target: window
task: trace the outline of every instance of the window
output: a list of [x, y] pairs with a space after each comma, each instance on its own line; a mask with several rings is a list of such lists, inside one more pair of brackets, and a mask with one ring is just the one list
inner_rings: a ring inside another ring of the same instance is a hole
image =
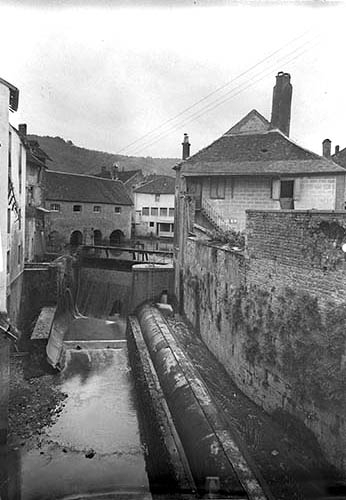
[[145, 216], [149, 216], [149, 207], [143, 207], [142, 210], [142, 215]]
[[18, 214], [18, 229], [21, 230], [21, 220], [22, 216], [21, 209], [19, 209]]
[[153, 222], [149, 222], [149, 227], [154, 227], [155, 225], [155, 223]]
[[82, 210], [82, 206], [80, 205], [73, 205], [73, 211], [76, 212], [81, 212]]
[[159, 202], [160, 200], [160, 194], [155, 194], [155, 202]]
[[19, 193], [23, 192], [22, 191], [22, 144], [20, 144], [19, 155], [19, 163], [18, 167], [19, 177]]
[[165, 216], [163, 217], [167, 216], [168, 210], [167, 208], [160, 208], [160, 216]]
[[282, 179], [280, 189], [280, 198], [293, 198], [294, 190], [294, 180], [287, 180], [283, 181]]
[[93, 212], [98, 213], [102, 212], [101, 211], [101, 206], [99, 206], [95, 205], [94, 207], [93, 205]]
[[120, 214], [121, 212], [121, 207], [114, 207], [114, 211], [116, 214]]
[[12, 177], [12, 136], [11, 131], [9, 131], [9, 135], [8, 150], [8, 175], [11, 180]]
[[169, 208], [169, 216], [172, 217], [174, 216], [174, 208]]
[[11, 230], [11, 210], [12, 209], [8, 208], [7, 215], [7, 233], [10, 234]]
[[160, 231], [163, 232], [172, 232], [172, 227], [171, 229], [172, 224], [166, 223], [160, 223]]
[[50, 206], [50, 210], [56, 212], [60, 212], [60, 204], [56, 203], [51, 203]]
[[22, 255], [22, 246], [20, 245], [18, 245], [17, 261], [18, 265], [22, 264], [21, 263]]
[[10, 251], [7, 251], [7, 274], [11, 273], [10, 272]]
[[152, 207], [151, 210], [151, 215], [154, 216], [158, 216], [158, 208]]
[[223, 178], [219, 177], [211, 177], [210, 180], [210, 197], [216, 199], [224, 199], [225, 197], [225, 181]]

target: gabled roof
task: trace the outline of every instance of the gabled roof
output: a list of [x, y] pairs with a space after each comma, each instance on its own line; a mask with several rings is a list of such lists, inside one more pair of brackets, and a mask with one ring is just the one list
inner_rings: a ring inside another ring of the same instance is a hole
[[270, 122], [264, 117], [255, 109], [251, 111], [237, 123], [224, 135], [244, 134], [259, 133], [267, 131], [271, 128]]
[[175, 194], [175, 178], [168, 176], [157, 176], [159, 177], [141, 186], [134, 190], [135, 193], [156, 194]]
[[48, 170], [44, 171], [44, 178], [45, 198], [49, 200], [94, 203], [98, 203], [124, 205], [131, 205], [133, 204], [122, 182], [115, 180], [103, 179], [88, 175], [59, 172]]
[[343, 149], [331, 156], [331, 158], [334, 162], [343, 167], [346, 168], [346, 148]]
[[17, 111], [18, 107], [19, 95], [19, 90], [13, 85], [5, 80], [1, 78], [0, 79], [0, 84], [4, 85], [10, 90], [9, 107], [11, 111]]
[[229, 132], [222, 136], [210, 145], [197, 153], [181, 164], [181, 171], [183, 175], [269, 175], [278, 174], [282, 175], [319, 173], [326, 174], [345, 173], [344, 169], [331, 160], [316, 154], [300, 146], [286, 136], [278, 128], [259, 133], [235, 134]]

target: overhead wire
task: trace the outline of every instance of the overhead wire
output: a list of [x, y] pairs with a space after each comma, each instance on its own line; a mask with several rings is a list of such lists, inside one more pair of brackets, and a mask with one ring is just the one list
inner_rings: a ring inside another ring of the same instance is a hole
[[[226, 102], [230, 100], [262, 80], [272, 73], [274, 67], [272, 63], [271, 67], [266, 68], [261, 70], [259, 73], [255, 74], [250, 83], [245, 82], [230, 90], [227, 93], [213, 101], [191, 115], [186, 117], [183, 121], [171, 126], [168, 130], [162, 131], [158, 136], [154, 137], [148, 142], [135, 148], [131, 153], [133, 155], [137, 154], [142, 151], [143, 151], [163, 138], [172, 132], [196, 120], [205, 114], [210, 112], [217, 108]], [[283, 62], [287, 64], [292, 62], [304, 54], [313, 47], [318, 44], [311, 45], [310, 47], [304, 49], [302, 48], [308, 44], [304, 44], [282, 58], [278, 61], [275, 61], [275, 66]], [[303, 49], [292, 57], [287, 59], [287, 55], [291, 56], [296, 53], [299, 49]], [[262, 77], [255, 79], [259, 76], [264, 74]], [[238, 88], [239, 90], [235, 92]]]
[[[270, 54], [228, 82], [208, 94], [193, 104], [183, 110], [173, 117], [167, 120], [160, 125], [129, 144], [118, 150], [118, 154], [123, 151], [132, 149], [137, 150], [141, 146], [137, 143], [144, 141], [144, 145], [148, 140], [151, 141], [154, 139], [149, 137], [164, 128], [169, 124], [177, 120], [177, 119], [214, 95], [221, 92], [233, 83], [249, 73], [257, 67], [269, 62], [271, 65], [274, 61], [269, 60], [272, 59], [279, 53], [283, 51], [288, 46], [290, 46], [308, 34], [308, 32], [306, 32], [301, 35], [288, 42], [275, 51]], [[290, 55], [303, 47], [312, 41], [308, 40], [301, 45], [297, 47], [292, 51], [282, 57]], [[235, 89], [231, 89], [227, 93], [216, 98], [215, 102], [231, 92], [234, 92]], [[208, 107], [214, 103], [207, 103], [206, 107]], [[243, 82], [241, 85], [236, 87], [236, 89], [244, 84]], [[198, 110], [194, 112], [197, 113], [202, 110]], [[277, 60], [274, 64], [278, 64]], [[205, 105], [204, 107], [201, 109], [205, 109]], [[138, 144], [138, 146], [134, 145]]]

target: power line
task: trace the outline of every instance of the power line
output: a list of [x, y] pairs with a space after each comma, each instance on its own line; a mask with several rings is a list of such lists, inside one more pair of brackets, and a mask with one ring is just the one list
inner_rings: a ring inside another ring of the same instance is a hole
[[221, 91], [254, 69], [267, 61], [283, 50], [286, 47], [291, 45], [300, 39], [306, 36], [309, 32], [309, 30], [302, 34], [286, 43], [276, 50], [243, 72], [241, 73], [231, 80], [208, 94], [193, 104], [189, 106], [183, 110], [173, 117], [167, 120], [160, 125], [155, 128], [134, 141], [128, 144], [119, 150], [117, 154], [127, 149], [141, 141], [154, 133], [165, 126], [178, 118], [185, 113], [197, 106], [202, 102], [203, 102], [213, 95]]
[[[221, 105], [230, 100], [262, 80], [272, 73], [272, 68], [267, 68], [254, 75], [259, 77], [264, 72], [265, 72], [264, 76], [252, 81], [244, 87], [244, 83], [229, 91], [218, 99], [192, 114], [182, 122], [172, 126], [167, 130], [154, 138], [151, 139], [149, 143], [137, 147], [131, 154], [134, 155], [146, 149], [157, 142], [162, 138], [166, 136], [175, 130], [188, 124], [197, 119], [201, 116], [212, 111]], [[303, 50], [294, 56], [284, 61], [287, 64], [295, 60], [317, 44]], [[288, 54], [292, 56], [298, 49], [302, 49], [306, 43], [304, 45]], [[282, 62], [280, 61], [275, 62], [275, 66]], [[239, 91], [233, 94], [239, 87]]]

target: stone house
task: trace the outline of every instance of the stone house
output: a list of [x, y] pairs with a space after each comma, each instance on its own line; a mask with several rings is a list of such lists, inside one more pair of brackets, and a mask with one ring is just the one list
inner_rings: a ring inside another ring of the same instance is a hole
[[135, 236], [142, 237], [146, 237], [150, 236], [158, 238], [164, 237], [173, 238], [174, 232], [174, 207], [175, 201], [174, 197], [175, 189], [175, 178], [168, 176], [156, 176], [154, 179], [140, 186], [134, 190], [135, 220]]
[[45, 228], [47, 244], [47, 249], [51, 251], [59, 251], [69, 244], [74, 246], [82, 244], [107, 245], [118, 244], [130, 238], [131, 230], [132, 201], [122, 182], [118, 180], [105, 179], [87, 175], [58, 172], [45, 170], [44, 175], [44, 197], [45, 208], [50, 212], [45, 218]]
[[25, 142], [27, 151], [26, 160], [26, 199], [25, 242], [25, 261], [30, 262], [40, 260], [43, 258], [45, 251], [44, 222], [44, 215], [47, 211], [44, 207], [43, 192], [42, 185], [43, 173], [47, 168], [47, 161], [51, 161], [50, 157], [41, 149], [37, 140], [30, 138], [27, 134], [27, 124], [20, 124], [18, 128], [22, 139]]
[[18, 107], [19, 90], [11, 84], [0, 79], [0, 192], [0, 299], [0, 312], [8, 315], [11, 321], [16, 324], [20, 301], [23, 281], [25, 242], [25, 190], [26, 168], [26, 147], [18, 131], [9, 122], [9, 110], [16, 111]]
[[189, 230], [193, 231], [193, 224], [209, 229], [242, 231], [245, 227], [245, 210], [250, 209], [263, 209], [338, 210], [344, 208], [345, 194], [345, 170], [330, 159], [314, 153], [300, 146], [288, 137], [290, 124], [292, 87], [289, 74], [281, 72], [277, 75], [273, 95], [272, 117], [270, 122], [256, 110], [251, 111], [228, 131], [214, 142], [190, 157], [190, 146], [186, 135], [183, 145], [183, 161], [175, 167], [177, 175], [177, 194], [176, 203], [180, 202], [179, 210], [180, 226], [185, 221], [190, 224]]

